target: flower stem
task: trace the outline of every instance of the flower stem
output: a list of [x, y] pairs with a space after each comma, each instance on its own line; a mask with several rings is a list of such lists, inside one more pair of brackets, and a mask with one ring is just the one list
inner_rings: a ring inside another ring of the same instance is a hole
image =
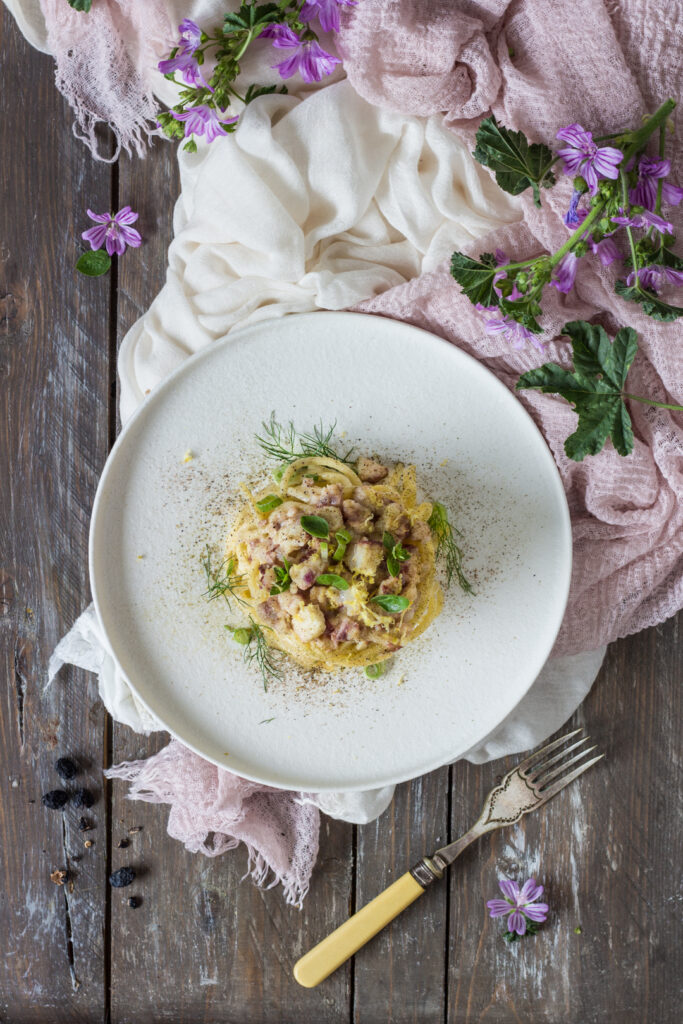
[[[657, 215], [661, 215], [661, 210], [662, 194], [664, 179], [660, 177], [657, 184], [657, 193], [655, 207], [655, 212]], [[659, 145], [659, 150], [658, 150], [660, 159], [664, 158], [666, 135], [666, 123], [664, 123], [660, 126]]]
[[674, 404], [663, 403], [655, 401], [649, 398], [638, 396], [628, 393], [623, 393], [623, 397], [648, 405], [671, 410], [683, 412], [683, 406]]
[[624, 158], [622, 162], [622, 167], [626, 166], [631, 158], [643, 147], [655, 130], [661, 126], [665, 126], [667, 119], [676, 106], [676, 101], [670, 98], [662, 104], [641, 128], [632, 133], [632, 139], [631, 144], [624, 150]]
[[570, 236], [566, 241], [550, 258], [550, 268], [556, 266], [565, 254], [570, 251], [574, 244], [581, 240], [591, 226], [599, 219], [605, 207], [606, 201], [604, 200], [594, 206], [590, 211], [582, 223]]

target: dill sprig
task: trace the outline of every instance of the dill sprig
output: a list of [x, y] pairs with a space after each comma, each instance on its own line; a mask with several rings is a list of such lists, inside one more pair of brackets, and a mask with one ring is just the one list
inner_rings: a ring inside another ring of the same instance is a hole
[[446, 585], [450, 586], [454, 576], [465, 593], [474, 593], [473, 589], [466, 577], [462, 568], [463, 552], [456, 542], [455, 537], [456, 531], [450, 523], [447, 510], [443, 504], [435, 501], [428, 524], [437, 541], [436, 558], [445, 557]]
[[352, 448], [342, 457], [330, 444], [336, 425], [336, 420], [330, 428], [325, 428], [321, 422], [309, 432], [298, 432], [291, 420], [286, 426], [278, 422], [273, 411], [268, 422], [263, 421], [263, 435], [256, 435], [256, 441], [268, 456], [282, 464], [289, 464], [300, 458], [316, 456], [329, 458], [348, 463]]
[[243, 659], [247, 666], [255, 665], [261, 674], [265, 692], [268, 688], [268, 682], [272, 679], [281, 679], [283, 674], [280, 665], [281, 653], [268, 645], [263, 627], [250, 616], [249, 621], [249, 627], [226, 627], [232, 634], [234, 639], [243, 646]]
[[243, 606], [246, 602], [235, 591], [244, 586], [244, 574], [235, 574], [236, 561], [233, 555], [224, 560], [218, 568], [212, 567], [212, 554], [208, 543], [201, 556], [201, 562], [206, 575], [207, 589], [203, 594], [209, 602], [222, 596], [230, 608], [231, 597]]

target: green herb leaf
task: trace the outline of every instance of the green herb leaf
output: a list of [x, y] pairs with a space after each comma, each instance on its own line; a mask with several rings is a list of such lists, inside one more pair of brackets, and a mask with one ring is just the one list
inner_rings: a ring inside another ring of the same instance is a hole
[[282, 652], [270, 648], [266, 640], [264, 628], [249, 616], [250, 627], [236, 628], [226, 626], [237, 642], [244, 645], [244, 651], [243, 656], [245, 664], [249, 666], [255, 664], [261, 674], [264, 690], [268, 690], [268, 682], [272, 679], [282, 679], [282, 670], [280, 666], [280, 660]]
[[541, 206], [539, 184], [549, 188], [556, 180], [550, 169], [554, 159], [551, 150], [544, 144], [530, 143], [521, 131], [513, 131], [498, 123], [493, 115], [481, 122], [476, 135], [476, 147], [473, 155], [477, 161], [495, 172], [496, 180], [500, 188], [512, 195], [519, 195], [531, 186], [533, 191], [534, 201], [537, 206]]
[[384, 671], [384, 663], [377, 663], [366, 666], [364, 671], [366, 676], [371, 679], [376, 679], [383, 675]]
[[288, 94], [288, 88], [284, 85], [278, 87], [277, 85], [265, 86], [260, 86], [252, 83], [246, 90], [244, 101], [246, 106], [255, 99], [263, 95], [278, 94]]
[[683, 316], [683, 308], [669, 304], [661, 300], [655, 293], [643, 288], [639, 285], [628, 287], [624, 280], [618, 280], [615, 285], [615, 292], [626, 300], [640, 304], [644, 313], [657, 321], [666, 322], [671, 322]]
[[332, 557], [333, 562], [340, 562], [343, 558], [348, 545], [352, 539], [350, 531], [343, 530], [335, 533], [335, 537], [337, 541], [337, 547]]
[[68, 2], [73, 9], [78, 11], [87, 12], [91, 11], [92, 0], [68, 0]]
[[231, 597], [241, 604], [246, 603], [235, 591], [244, 587], [244, 574], [235, 574], [236, 563], [233, 557], [224, 560], [218, 568], [214, 569], [212, 565], [212, 552], [207, 543], [200, 559], [206, 575], [207, 589], [203, 595], [210, 601], [222, 596], [230, 608]]
[[386, 558], [386, 562], [388, 571], [391, 577], [395, 578], [399, 576], [400, 571], [400, 567], [398, 562], [395, 556], [391, 553], [389, 553]]
[[317, 538], [329, 538], [329, 524], [327, 520], [320, 516], [311, 515], [301, 516], [300, 523], [301, 527], [310, 535]]
[[274, 571], [277, 583], [271, 586], [269, 593], [272, 597], [282, 593], [289, 589], [292, 583], [290, 575], [291, 565], [285, 557], [284, 562], [284, 567], [275, 566]]
[[274, 494], [270, 494], [256, 502], [256, 507], [260, 514], [266, 516], [276, 508], [282, 504], [283, 500], [278, 496]]
[[245, 646], [249, 644], [252, 638], [252, 632], [250, 628], [244, 627], [234, 627], [226, 626], [225, 628], [230, 632], [234, 641], [240, 645]]
[[552, 362], [522, 375], [516, 385], [518, 389], [533, 388], [545, 393], [558, 393], [573, 405], [579, 416], [578, 429], [564, 441], [567, 457], [580, 462], [587, 454], [596, 455], [610, 436], [617, 452], [624, 457], [633, 450], [633, 436], [629, 414], [621, 392], [628, 372], [637, 351], [637, 334], [631, 327], [620, 328], [612, 344], [602, 327], [581, 321], [565, 324], [563, 332], [571, 337], [574, 356], [575, 372], [571, 372]]
[[94, 250], [83, 253], [79, 258], [76, 264], [76, 269], [85, 276], [94, 277], [103, 275], [110, 269], [112, 261], [107, 252], [103, 250]]
[[340, 590], [344, 590], [349, 589], [349, 583], [345, 578], [333, 573], [326, 573], [318, 576], [315, 581], [317, 585], [326, 586], [330, 586]]
[[464, 293], [472, 303], [487, 306], [498, 305], [499, 298], [493, 289], [494, 278], [497, 272], [497, 268], [486, 263], [479, 262], [459, 252], [453, 252], [450, 269], [453, 277], [461, 286]]
[[428, 524], [437, 542], [436, 558], [444, 557], [446, 569], [446, 587], [450, 586], [454, 576], [464, 592], [472, 594], [473, 590], [462, 569], [463, 552], [455, 540], [456, 531], [450, 523], [446, 507], [441, 502], [434, 502]]
[[371, 603], [376, 603], [384, 610], [390, 613], [398, 613], [406, 610], [410, 606], [410, 601], [405, 596], [388, 594], [386, 595], [377, 595], [370, 599]]
[[256, 435], [256, 441], [268, 456], [284, 464], [276, 472], [280, 474], [274, 478], [280, 480], [286, 466], [300, 458], [311, 456], [330, 458], [350, 464], [351, 449], [343, 457], [329, 445], [337, 423], [325, 429], [321, 423], [315, 426], [311, 432], [298, 432], [291, 420], [285, 427], [277, 421], [272, 411], [269, 422], [263, 422], [263, 435]]
[[192, 153], [196, 153], [198, 148], [195, 140], [191, 138], [187, 141], [185, 143], [182, 148], [186, 151]]
[[268, 724], [273, 721], [275, 720], [276, 716], [269, 718], [260, 721], [258, 724]]
[[327, 561], [329, 557], [329, 546], [327, 541], [321, 541], [320, 548], [320, 555], [323, 560]]

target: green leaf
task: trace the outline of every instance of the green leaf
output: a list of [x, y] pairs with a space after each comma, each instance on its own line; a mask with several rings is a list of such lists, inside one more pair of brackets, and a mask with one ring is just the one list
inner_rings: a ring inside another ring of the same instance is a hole
[[324, 539], [329, 537], [329, 525], [326, 519], [322, 517], [313, 515], [301, 516], [300, 523], [303, 529], [310, 535], [317, 538]]
[[683, 316], [683, 307], [675, 306], [662, 301], [655, 293], [643, 288], [639, 285], [628, 287], [624, 280], [618, 280], [615, 285], [615, 292], [628, 301], [632, 301], [640, 304], [645, 314], [658, 321], [665, 322], [671, 322]]
[[395, 578], [399, 576], [400, 571], [400, 567], [398, 561], [392, 553], [388, 553], [386, 560], [387, 568], [390, 576]]
[[331, 573], [326, 573], [318, 576], [315, 581], [317, 585], [326, 586], [330, 586], [340, 590], [344, 590], [349, 589], [349, 584], [347, 580], [337, 574]]
[[85, 12], [90, 12], [92, 4], [92, 0], [68, 0], [71, 7], [75, 10]]
[[410, 603], [409, 599], [400, 595], [386, 594], [388, 595], [377, 595], [370, 599], [371, 603], [376, 603], [384, 610], [393, 614], [403, 612], [409, 607]]
[[556, 181], [550, 170], [553, 160], [553, 154], [545, 144], [530, 143], [521, 131], [513, 131], [499, 124], [493, 115], [481, 122], [476, 137], [476, 147], [473, 155], [477, 161], [495, 172], [496, 180], [500, 188], [512, 195], [519, 195], [531, 186], [535, 204], [541, 206], [539, 184], [549, 188]]
[[451, 274], [461, 286], [465, 294], [473, 304], [479, 303], [484, 306], [498, 305], [498, 297], [493, 288], [494, 278], [497, 272], [497, 268], [486, 263], [479, 262], [459, 252], [454, 252], [451, 259]]
[[578, 429], [566, 439], [564, 446], [567, 456], [575, 461], [582, 461], [586, 455], [596, 455], [610, 436], [617, 453], [625, 457], [633, 450], [633, 436], [630, 417], [622, 395], [622, 389], [637, 350], [637, 336], [635, 331], [628, 327], [620, 329], [612, 343], [601, 327], [576, 320], [565, 325], [562, 332], [571, 337], [575, 368], [573, 372], [553, 363], [548, 363], [522, 375], [516, 385], [517, 389], [531, 388], [546, 393], [559, 394], [573, 405], [579, 417]]
[[259, 24], [266, 24], [280, 19], [280, 9], [277, 4], [271, 3], [258, 6], [248, 0], [244, 0], [238, 12], [226, 13], [224, 17], [224, 33], [249, 31]]
[[276, 508], [280, 506], [283, 502], [282, 498], [274, 494], [268, 494], [266, 497], [256, 502], [256, 507], [260, 514], [266, 516]]
[[274, 94], [288, 94], [287, 86], [283, 85], [279, 87], [277, 85], [265, 86], [261, 86], [253, 83], [247, 88], [244, 99], [245, 106], [260, 96]]
[[83, 253], [79, 258], [76, 264], [76, 269], [85, 276], [94, 277], [100, 276], [104, 274], [110, 269], [112, 261], [107, 252], [103, 250], [94, 250]]
[[182, 148], [186, 151], [193, 153], [197, 153], [197, 145], [195, 140], [191, 138], [184, 144]]
[[335, 533], [335, 537], [337, 541], [337, 547], [332, 557], [333, 562], [340, 562], [343, 558], [346, 551], [347, 547], [351, 540], [351, 532], [344, 530]]

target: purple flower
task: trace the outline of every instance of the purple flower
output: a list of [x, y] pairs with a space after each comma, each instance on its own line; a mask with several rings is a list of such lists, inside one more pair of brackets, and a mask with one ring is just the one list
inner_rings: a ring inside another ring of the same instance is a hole
[[579, 259], [573, 252], [567, 252], [561, 259], [554, 269], [554, 276], [550, 283], [551, 286], [555, 287], [561, 292], [566, 294], [572, 289], [575, 280], [577, 267]]
[[536, 902], [543, 892], [543, 886], [537, 885], [535, 879], [531, 878], [523, 885], [521, 892], [516, 882], [503, 879], [498, 882], [505, 899], [493, 899], [486, 903], [491, 918], [509, 915], [507, 924], [510, 932], [522, 936], [527, 931], [527, 920], [540, 924], [546, 920], [549, 908], [547, 904]]
[[626, 283], [628, 287], [634, 286], [637, 282], [643, 287], [658, 294], [664, 285], [668, 283], [676, 287], [683, 287], [683, 271], [661, 265], [650, 265], [630, 273], [627, 278]]
[[189, 19], [183, 19], [179, 25], [178, 30], [180, 34], [180, 39], [178, 43], [178, 54], [189, 54], [194, 52], [200, 44], [201, 40], [201, 30], [197, 24]]
[[569, 143], [569, 148], [560, 149], [557, 154], [564, 160], [564, 172], [573, 175], [581, 174], [585, 180], [592, 195], [597, 193], [599, 178], [617, 179], [618, 175], [617, 167], [624, 157], [622, 151], [613, 147], [599, 147], [593, 142], [592, 133], [583, 129], [581, 125], [574, 123], [559, 131], [555, 137]]
[[531, 341], [537, 349], [543, 351], [543, 345], [535, 334], [523, 325], [516, 321], [509, 315], [502, 313], [496, 305], [487, 307], [477, 304], [476, 308], [481, 312], [496, 312], [499, 316], [484, 318], [484, 325], [486, 332], [493, 335], [502, 334], [505, 339], [510, 342], [513, 348], [517, 350], [523, 348], [527, 341]]
[[611, 236], [604, 237], [601, 241], [596, 242], [589, 235], [587, 241], [592, 250], [593, 254], [598, 256], [603, 266], [608, 266], [616, 260], [621, 258], [621, 252]]
[[114, 215], [109, 213], [97, 214], [88, 209], [87, 214], [97, 225], [82, 233], [82, 238], [89, 242], [92, 250], [99, 250], [104, 243], [107, 252], [110, 256], [115, 253], [119, 255], [123, 254], [127, 246], [136, 248], [140, 246], [142, 240], [138, 231], [128, 226], [138, 220], [138, 213], [132, 211], [130, 206], [125, 206]]
[[612, 217], [611, 220], [615, 223], [622, 225], [645, 229], [652, 227], [657, 231], [663, 234], [673, 234], [674, 230], [673, 225], [648, 209], [638, 213], [634, 213], [630, 216], [625, 216], [622, 211], [620, 216]]
[[[217, 110], [206, 104], [202, 104], [181, 112], [173, 112], [174, 118], [186, 123], [186, 134], [202, 135], [206, 137], [207, 142], [212, 142], [220, 135], [227, 135], [224, 125], [233, 124], [239, 120], [238, 116], [219, 118]], [[221, 113], [227, 113], [222, 109]]]
[[273, 66], [284, 80], [299, 72], [304, 81], [308, 83], [319, 81], [325, 76], [332, 73], [336, 65], [341, 63], [340, 59], [324, 51], [316, 41], [302, 41], [296, 33], [285, 24], [269, 25], [260, 33], [261, 37], [272, 38], [274, 47], [294, 51], [287, 59]]
[[563, 219], [566, 226], [571, 227], [575, 227], [580, 224], [587, 214], [586, 210], [578, 210], [578, 204], [583, 193], [576, 189], [574, 189], [567, 212]]
[[[667, 176], [670, 172], [670, 161], [666, 159], [656, 159], [644, 156], [640, 158], [638, 166], [638, 180], [635, 188], [629, 191], [629, 198], [632, 204], [642, 206], [648, 210], [653, 211], [656, 204], [658, 180]], [[678, 205], [683, 197], [683, 188], [664, 182], [662, 186], [662, 200], [672, 205]]]
[[348, 7], [357, 5], [357, 0], [306, 0], [299, 14], [300, 21], [307, 23], [317, 16], [321, 27], [325, 31], [339, 31], [340, 25], [340, 7]]
[[182, 79], [185, 83], [196, 87], [200, 84], [208, 88], [208, 86], [201, 72], [200, 67], [195, 57], [190, 54], [178, 54], [176, 57], [158, 62], [158, 70], [164, 74], [170, 74], [178, 71]]

